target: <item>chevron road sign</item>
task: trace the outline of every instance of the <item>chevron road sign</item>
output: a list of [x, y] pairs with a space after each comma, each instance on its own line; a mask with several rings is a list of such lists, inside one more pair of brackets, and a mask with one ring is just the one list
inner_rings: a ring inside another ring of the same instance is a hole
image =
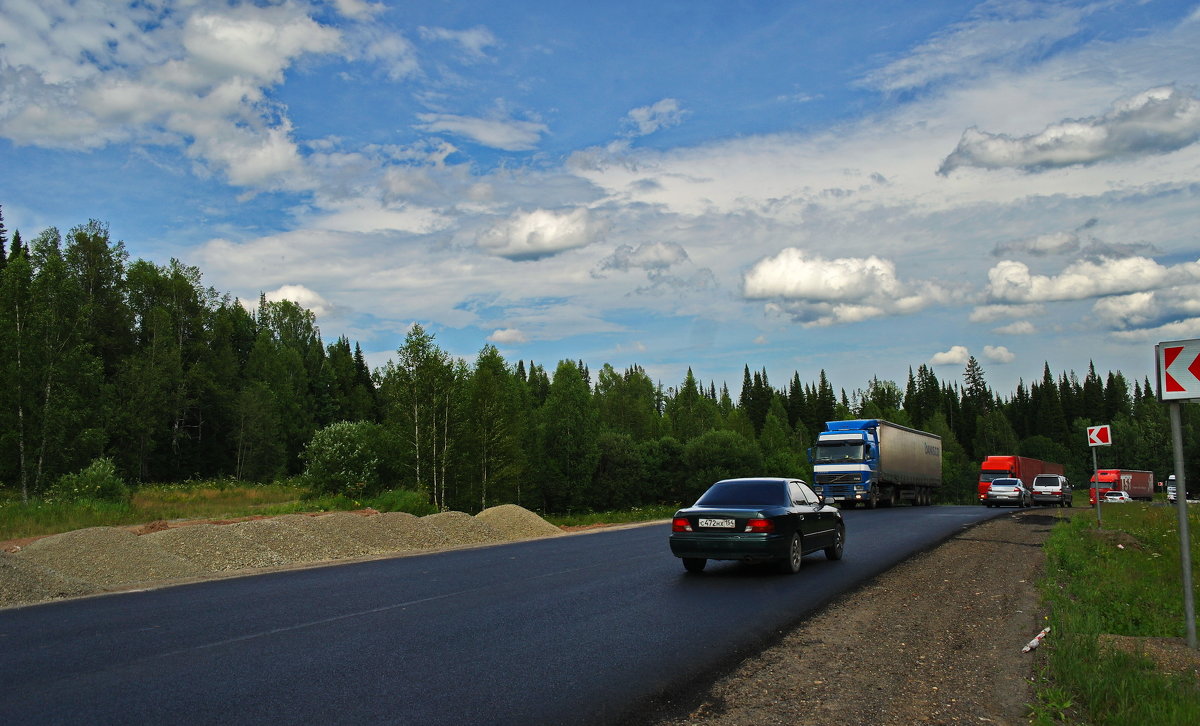
[[1200, 339], [1158, 343], [1156, 347], [1156, 367], [1158, 375], [1158, 383], [1159, 399], [1163, 401], [1200, 399]]
[[1087, 434], [1089, 446], [1108, 446], [1112, 444], [1110, 426], [1108, 425], [1087, 426]]

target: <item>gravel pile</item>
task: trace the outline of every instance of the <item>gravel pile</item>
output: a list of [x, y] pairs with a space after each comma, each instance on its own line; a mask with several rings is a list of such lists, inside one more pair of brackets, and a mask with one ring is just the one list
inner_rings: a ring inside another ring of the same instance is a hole
[[175, 554], [162, 550], [127, 530], [113, 527], [94, 527], [68, 532], [34, 541], [13, 556], [39, 564], [67, 577], [74, 578], [101, 587], [121, 586], [158, 580], [194, 576], [204, 572], [200, 566]]
[[451, 511], [426, 516], [421, 519], [428, 529], [430, 536], [439, 538], [442, 545], [449, 546], [460, 544], [483, 544], [505, 541], [506, 537], [497, 530], [485, 522], [462, 512]]
[[508, 540], [519, 540], [561, 535], [563, 533], [559, 528], [532, 512], [517, 505], [507, 504], [482, 510], [475, 518], [484, 522], [499, 532]]
[[189, 560], [209, 572], [225, 572], [253, 568], [275, 566], [285, 564], [282, 558], [266, 546], [248, 535], [246, 530], [232, 525], [217, 525], [206, 523], [168, 529], [143, 535], [142, 539], [162, 549]]
[[78, 596], [96, 592], [97, 588], [91, 584], [61, 574], [28, 559], [0, 553], [0, 606], [32, 603], [44, 600]]
[[125, 528], [96, 527], [40, 538], [15, 553], [0, 552], [0, 607], [96, 593], [163, 580], [199, 577], [245, 570], [307, 564], [331, 560], [494, 543], [562, 534], [560, 530], [533, 513], [513, 504], [482, 511], [477, 517], [460, 512], [447, 512], [421, 517], [405, 513], [360, 513], [342, 512], [312, 516], [297, 514], [225, 524], [188, 524], [139, 535]]

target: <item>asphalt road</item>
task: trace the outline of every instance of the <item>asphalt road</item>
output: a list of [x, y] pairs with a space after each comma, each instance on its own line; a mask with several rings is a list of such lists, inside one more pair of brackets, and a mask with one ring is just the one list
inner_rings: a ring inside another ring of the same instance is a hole
[[0, 724], [131, 724], [185, 722], [192, 724], [600, 724], [633, 721], [646, 702], [699, 682], [719, 667], [746, 655], [839, 594], [978, 521], [1006, 513], [977, 505], [848, 511], [845, 559], [829, 563], [822, 554], [808, 556], [798, 576], [781, 575], [766, 567], [712, 562], [702, 575], [688, 575], [667, 548], [668, 525], [659, 524], [497, 546], [267, 574], [0, 611]]

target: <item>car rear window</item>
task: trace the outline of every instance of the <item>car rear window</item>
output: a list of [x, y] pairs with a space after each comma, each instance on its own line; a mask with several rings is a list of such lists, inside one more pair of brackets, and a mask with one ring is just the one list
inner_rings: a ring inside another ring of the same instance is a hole
[[788, 504], [785, 484], [780, 482], [749, 482], [735, 483], [715, 483], [696, 503], [697, 505], [714, 506], [739, 505], [784, 505]]

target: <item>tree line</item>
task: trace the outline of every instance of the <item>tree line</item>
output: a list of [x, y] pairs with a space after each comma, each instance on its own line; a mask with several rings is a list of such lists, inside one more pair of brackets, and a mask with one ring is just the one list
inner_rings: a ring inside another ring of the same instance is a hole
[[[689, 502], [712, 481], [726, 476], [765, 473], [810, 477], [807, 449], [827, 420], [880, 417], [943, 437], [943, 501], [971, 502], [979, 463], [985, 455], [1014, 453], [1063, 463], [1074, 482], [1086, 481], [1091, 462], [1083, 428], [1096, 422], [1113, 424], [1114, 447], [1102, 453], [1101, 466], [1150, 469], [1163, 479], [1172, 464], [1166, 415], [1147, 380], [1129, 382], [1121, 372], [1052, 373], [1047, 363], [1039, 377], [1004, 398], [992, 391], [977, 360], [970, 358], [960, 380], [940, 381], [926, 364], [910, 370], [904, 385], [874, 378], [861, 389], [834, 391], [824, 370], [807, 383], [794, 371], [781, 387], [747, 364], [736, 400], [725, 383], [701, 382], [689, 369], [683, 381], [666, 387], [639, 367], [590, 369], [583, 361], [560, 360], [551, 371], [534, 361], [507, 361], [494, 346], [484, 345], [471, 363], [447, 354], [424, 327], [414, 324], [391, 361], [372, 372], [359, 345], [343, 337], [325, 344], [311, 312], [292, 302], [260, 300], [252, 309], [202, 283], [201, 271], [174, 259], [165, 265], [129, 258], [122, 242], [111, 239], [107, 225], [93, 220], [64, 234], [50, 227], [28, 242], [6, 230], [0, 214], [0, 466], [0, 485], [32, 498], [102, 458], [133, 482], [170, 482], [224, 478], [255, 482], [305, 474], [315, 488], [356, 496], [398, 487], [421, 491], [438, 507], [471, 511], [509, 501], [548, 513]], [[1197, 442], [1196, 417], [1185, 407], [1185, 442]]]

